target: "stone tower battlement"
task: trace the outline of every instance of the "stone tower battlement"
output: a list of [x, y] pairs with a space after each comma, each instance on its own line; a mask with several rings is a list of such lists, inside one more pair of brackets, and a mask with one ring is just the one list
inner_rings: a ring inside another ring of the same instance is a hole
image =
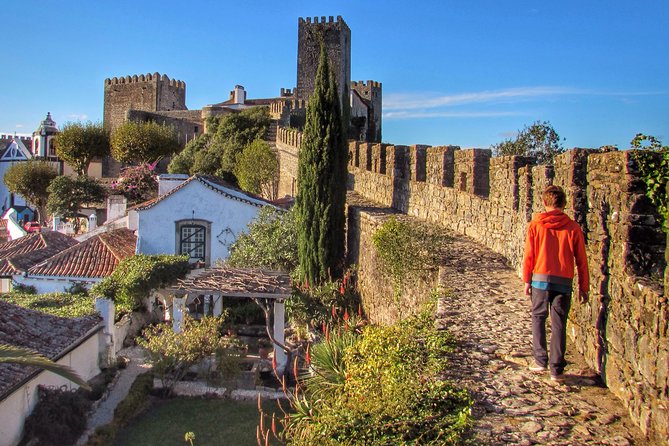
[[180, 80], [170, 79], [167, 75], [156, 72], [152, 74], [130, 75], [104, 79], [104, 114], [103, 121], [106, 128], [112, 131], [126, 120], [127, 114], [130, 110], [152, 112], [157, 112], [187, 110], [185, 101], [186, 97], [186, 83]]
[[[370, 80], [366, 81], [351, 81], [351, 89], [356, 92], [363, 100], [368, 102], [370, 106], [367, 110], [367, 113], [361, 113], [367, 115], [366, 129], [364, 131], [364, 140], [372, 142], [380, 142], [382, 131], [382, 83], [377, 81]], [[355, 103], [352, 104], [351, 116], [356, 116]]]
[[325, 46], [331, 68], [335, 75], [340, 98], [348, 98], [350, 82], [351, 62], [351, 32], [348, 26], [341, 16], [337, 16], [336, 21], [333, 16], [323, 17], [310, 17], [298, 19], [298, 51], [296, 99], [308, 100], [313, 91], [320, 53], [321, 41]]

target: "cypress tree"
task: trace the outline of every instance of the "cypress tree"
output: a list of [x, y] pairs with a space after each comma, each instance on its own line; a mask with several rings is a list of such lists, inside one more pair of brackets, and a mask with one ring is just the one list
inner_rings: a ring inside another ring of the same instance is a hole
[[329, 278], [339, 278], [342, 272], [344, 253], [345, 204], [348, 154], [340, 102], [334, 74], [330, 70], [325, 50], [322, 44], [313, 94], [308, 102], [306, 120], [298, 162], [298, 191], [296, 199], [296, 211], [298, 226], [298, 254], [302, 274], [311, 284], [318, 284]]

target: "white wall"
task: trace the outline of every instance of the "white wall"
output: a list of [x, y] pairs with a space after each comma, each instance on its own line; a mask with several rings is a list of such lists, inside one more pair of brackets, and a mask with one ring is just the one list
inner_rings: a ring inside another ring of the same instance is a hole
[[[32, 411], [38, 399], [37, 388], [40, 385], [60, 387], [65, 386], [70, 389], [78, 388], [77, 385], [61, 377], [50, 372], [42, 371], [33, 379], [0, 402], [0, 446], [14, 446], [18, 444], [22, 436], [24, 420]], [[75, 370], [83, 379], [88, 380], [100, 373], [98, 362], [100, 340], [98, 338], [102, 333], [101, 329], [74, 350], [63, 357], [57, 363], [69, 366]]]
[[60, 278], [56, 279], [49, 277], [30, 276], [26, 277], [22, 275], [14, 275], [13, 280], [17, 283], [35, 287], [38, 294], [57, 292], [62, 292], [68, 289], [75, 283], [83, 283], [89, 289], [96, 283], [101, 281], [101, 278], [79, 278], [75, 277], [67, 278]]
[[228, 255], [228, 247], [218, 240], [225, 235], [224, 230], [229, 227], [235, 237], [247, 230], [247, 225], [258, 215], [259, 207], [225, 197], [219, 193], [208, 188], [198, 181], [191, 181], [188, 185], [149, 209], [137, 211], [138, 217], [138, 252], [144, 254], [176, 254], [177, 245], [176, 222], [183, 220], [205, 220], [211, 223], [211, 236], [209, 241], [211, 265], [217, 258], [226, 259]]
[[3, 216], [7, 223], [7, 231], [9, 236], [9, 240], [14, 240], [22, 237], [28, 234], [19, 223], [17, 220], [17, 212], [13, 209], [9, 209]]

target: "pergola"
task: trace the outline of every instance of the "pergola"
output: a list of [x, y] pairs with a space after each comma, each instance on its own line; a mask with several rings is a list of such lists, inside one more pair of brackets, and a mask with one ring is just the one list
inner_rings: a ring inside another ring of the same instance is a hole
[[222, 300], [228, 298], [250, 298], [264, 311], [268, 335], [274, 344], [274, 356], [276, 360], [277, 371], [282, 374], [285, 369], [287, 360], [287, 351], [284, 338], [285, 320], [285, 306], [284, 302], [291, 294], [291, 281], [288, 275], [280, 272], [255, 269], [244, 269], [225, 267], [211, 267], [192, 271], [186, 278], [178, 280], [176, 285], [158, 291], [165, 301], [165, 308], [170, 308], [168, 299], [172, 299], [172, 309], [173, 329], [179, 332], [187, 304], [202, 296], [209, 299], [207, 303], [208, 311], [215, 316], [222, 315]]

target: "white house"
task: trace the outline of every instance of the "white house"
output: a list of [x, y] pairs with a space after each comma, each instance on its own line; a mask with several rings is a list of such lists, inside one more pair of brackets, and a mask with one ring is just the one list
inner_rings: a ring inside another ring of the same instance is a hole
[[[84, 379], [88, 380], [100, 373], [98, 362], [101, 349], [105, 344], [103, 337], [101, 318], [97, 315], [80, 318], [62, 318], [15, 306], [0, 299], [0, 343], [35, 350], [59, 364], [69, 366]], [[25, 419], [33, 410], [38, 401], [38, 385], [77, 388], [75, 384], [55, 374], [37, 368], [3, 362], [0, 366], [0, 445], [16, 446], [21, 440]]]
[[[188, 254], [193, 262], [203, 262], [205, 266], [212, 265], [216, 259], [227, 259], [231, 245], [257, 215], [263, 206], [274, 206], [266, 200], [236, 189], [217, 177], [201, 175], [195, 175], [175, 185], [174, 176], [167, 177], [171, 183], [167, 192], [154, 199], [131, 208], [128, 213], [130, 229], [137, 229], [137, 252], [144, 254]], [[165, 181], [162, 175], [161, 183]]]

